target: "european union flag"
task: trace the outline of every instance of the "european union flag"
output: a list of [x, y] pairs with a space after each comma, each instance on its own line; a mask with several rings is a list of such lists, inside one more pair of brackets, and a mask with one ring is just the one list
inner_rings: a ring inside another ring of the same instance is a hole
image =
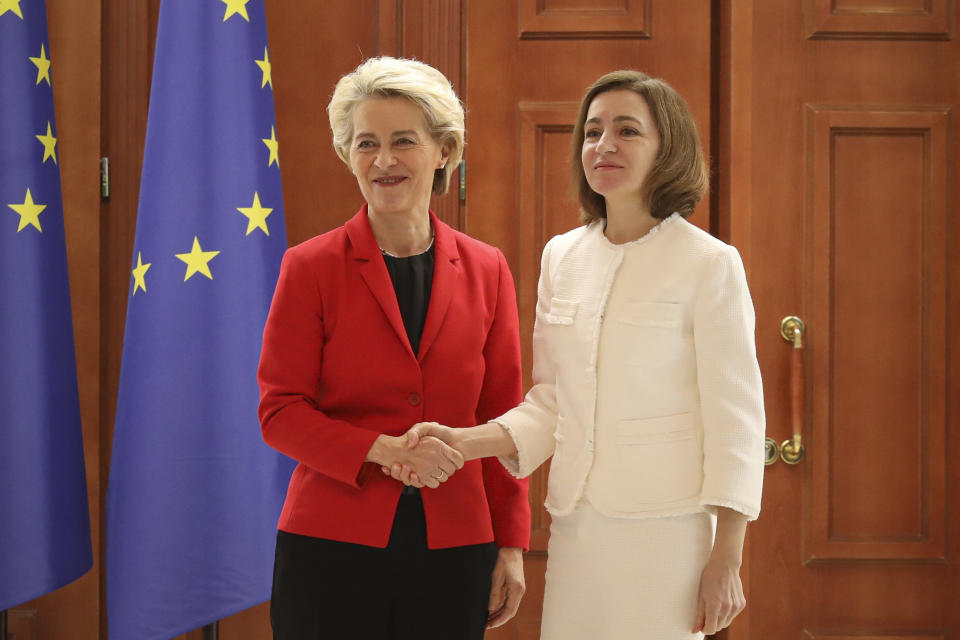
[[51, 63], [44, 1], [0, 0], [0, 281], [0, 516], [0, 611], [50, 592], [83, 575], [92, 565], [92, 557], [60, 183], [57, 138], [51, 82]]
[[107, 596], [109, 635], [113, 640], [167, 639], [269, 599], [277, 520], [293, 464], [263, 444], [258, 423], [256, 373], [263, 328], [286, 244], [265, 10], [262, 0], [163, 0], [160, 10], [131, 276], [107, 504]]

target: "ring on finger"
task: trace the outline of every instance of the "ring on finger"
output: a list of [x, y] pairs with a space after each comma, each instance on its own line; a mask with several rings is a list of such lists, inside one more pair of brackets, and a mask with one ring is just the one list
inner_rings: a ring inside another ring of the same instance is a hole
[[444, 480], [446, 476], [446, 472], [441, 468], [439, 468], [439, 474], [440, 475], [436, 476], [438, 480], [442, 481]]

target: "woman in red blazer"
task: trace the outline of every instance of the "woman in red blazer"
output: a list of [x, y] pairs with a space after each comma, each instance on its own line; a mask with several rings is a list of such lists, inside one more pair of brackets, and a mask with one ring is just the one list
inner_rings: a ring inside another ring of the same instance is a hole
[[[328, 109], [336, 150], [355, 175], [366, 203], [345, 225], [287, 250], [265, 329], [258, 377], [261, 391], [260, 418], [265, 442], [299, 462], [291, 480], [279, 524], [271, 613], [275, 638], [280, 640], [329, 638], [442, 640], [482, 638], [485, 626], [502, 624], [514, 614], [523, 591], [522, 552], [530, 537], [526, 483], [512, 478], [494, 458], [466, 463], [456, 450], [433, 438], [410, 450], [404, 434], [414, 424], [427, 420], [460, 427], [482, 423], [516, 405], [522, 397], [517, 310], [512, 276], [501, 252], [450, 228], [428, 210], [430, 193], [444, 193], [463, 150], [463, 110], [446, 77], [427, 65], [409, 60], [375, 57], [340, 79]], [[405, 463], [425, 479], [422, 488], [406, 488], [379, 469]], [[419, 606], [429, 596], [431, 607]]]

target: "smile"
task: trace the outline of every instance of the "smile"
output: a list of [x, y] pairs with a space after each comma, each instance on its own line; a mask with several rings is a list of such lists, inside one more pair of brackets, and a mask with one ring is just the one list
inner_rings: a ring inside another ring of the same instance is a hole
[[374, 183], [383, 186], [393, 186], [401, 183], [407, 179], [403, 176], [391, 176], [389, 177], [378, 178], [373, 180]]

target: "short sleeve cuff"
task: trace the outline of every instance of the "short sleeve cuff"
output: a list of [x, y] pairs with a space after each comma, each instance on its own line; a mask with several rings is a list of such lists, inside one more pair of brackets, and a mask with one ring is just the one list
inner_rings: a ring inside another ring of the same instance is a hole
[[716, 513], [716, 508], [721, 507], [728, 508], [738, 512], [746, 516], [749, 522], [757, 519], [760, 511], [759, 507], [748, 506], [741, 502], [719, 498], [702, 497], [700, 501], [700, 505], [712, 513]]

